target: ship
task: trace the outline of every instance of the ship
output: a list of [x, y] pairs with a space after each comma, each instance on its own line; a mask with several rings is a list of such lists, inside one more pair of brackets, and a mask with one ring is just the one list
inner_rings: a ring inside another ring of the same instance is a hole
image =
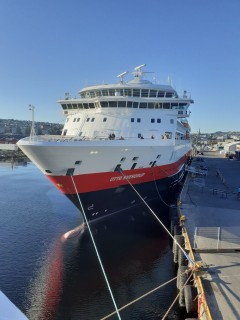
[[166, 203], [169, 196], [175, 189], [184, 176], [186, 166], [191, 156], [192, 145], [190, 138], [190, 127], [187, 119], [190, 115], [189, 107], [193, 102], [190, 94], [185, 90], [180, 96], [170, 82], [163, 84], [148, 80], [144, 70], [145, 63], [134, 68], [130, 81], [126, 81], [129, 72], [123, 72], [117, 76], [118, 80], [116, 84], [103, 84], [85, 87], [79, 91], [77, 97], [72, 97], [69, 93], [65, 94], [64, 98], [57, 101], [61, 106], [65, 119], [65, 123], [61, 135], [57, 136], [45, 135], [36, 135], [34, 131], [34, 120], [30, 136], [19, 140], [17, 145], [54, 185], [77, 206], [80, 210], [85, 212], [85, 217], [90, 223], [112, 218], [118, 215], [130, 214], [134, 212], [146, 213], [145, 203], [152, 208], [156, 208]]

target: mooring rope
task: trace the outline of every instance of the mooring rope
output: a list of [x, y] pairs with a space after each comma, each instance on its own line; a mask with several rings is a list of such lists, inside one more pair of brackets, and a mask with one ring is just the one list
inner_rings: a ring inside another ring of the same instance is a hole
[[[177, 279], [177, 277], [176, 277], [172, 278], [172, 279], [168, 281], [163, 284], [162, 284], [146, 293], [125, 305], [119, 308], [118, 310], [121, 311], [126, 308], [140, 300], [145, 297], [161, 288], [168, 284]], [[107, 319], [113, 315], [116, 314], [116, 311], [113, 312], [102, 318], [99, 320], [103, 320]], [[186, 272], [184, 270], [184, 272], [182, 274]]]
[[90, 228], [82, 203], [78, 192], [72, 175], [71, 176], [72, 182], [74, 186], [78, 200], [82, 210], [83, 215], [87, 225], [90, 235], [94, 248], [96, 252], [97, 257], [99, 261], [103, 274], [109, 290], [114, 306], [116, 311], [115, 312], [118, 316], [119, 320], [121, 320], [121, 319], [118, 308], [115, 301], [110, 285], [106, 274], [97, 248], [95, 241]]
[[134, 187], [128, 179], [127, 176], [125, 176], [122, 169], [120, 168], [118, 168], [118, 172], [119, 172], [123, 175], [124, 179], [125, 180], [126, 180], [139, 197], [147, 207], [152, 214], [161, 225], [164, 229], [169, 235], [177, 245], [183, 253], [186, 258], [190, 263], [193, 266], [195, 266], [195, 262], [190, 258], [186, 252], [181, 246], [176, 239], [175, 239], [167, 228], [159, 218], [156, 214], [147, 203], [139, 193]]
[[[182, 288], [179, 289], [179, 293], [177, 295], [168, 309], [165, 314], [163, 318], [161, 319], [164, 320], [165, 320], [167, 316], [176, 302], [179, 297], [182, 290], [184, 290], [184, 288], [187, 284], [191, 277], [193, 273], [193, 270], [190, 275], [184, 284]], [[187, 271], [182, 272], [184, 273]]]

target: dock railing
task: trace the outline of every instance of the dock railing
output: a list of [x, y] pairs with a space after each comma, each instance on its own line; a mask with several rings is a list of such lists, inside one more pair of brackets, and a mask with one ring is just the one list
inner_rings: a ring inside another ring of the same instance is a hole
[[199, 252], [222, 251], [240, 251], [240, 227], [236, 227], [196, 227], [194, 234], [194, 245], [193, 249]]

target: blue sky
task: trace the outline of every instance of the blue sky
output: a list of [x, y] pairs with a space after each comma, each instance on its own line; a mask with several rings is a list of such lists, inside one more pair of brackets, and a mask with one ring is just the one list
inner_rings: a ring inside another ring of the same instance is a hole
[[148, 71], [154, 71], [157, 81], [165, 83], [169, 74], [177, 91], [188, 90], [195, 102], [191, 107], [191, 116], [189, 120], [193, 131], [207, 132], [240, 130], [240, 0], [123, 0], [119, 1], [109, 0], [0, 0], [0, 118], [31, 119], [31, 115], [27, 105], [31, 104], [36, 107], [36, 121], [64, 122], [60, 106], [55, 102], [68, 91], [74, 96], [83, 86], [105, 82], [110, 83], [117, 83], [116, 75], [127, 70], [131, 71], [135, 66], [145, 63]]

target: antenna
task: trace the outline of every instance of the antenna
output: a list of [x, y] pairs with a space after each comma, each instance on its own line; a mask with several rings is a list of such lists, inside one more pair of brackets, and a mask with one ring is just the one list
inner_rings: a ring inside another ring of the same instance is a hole
[[126, 71], [122, 73], [117, 76], [119, 79], [120, 77], [120, 83], [123, 83], [123, 79], [126, 74], [128, 74], [128, 71]]
[[135, 71], [139, 71], [140, 69], [140, 72], [142, 68], [146, 66], [146, 64], [141, 64], [143, 65], [140, 65], [134, 68]]

